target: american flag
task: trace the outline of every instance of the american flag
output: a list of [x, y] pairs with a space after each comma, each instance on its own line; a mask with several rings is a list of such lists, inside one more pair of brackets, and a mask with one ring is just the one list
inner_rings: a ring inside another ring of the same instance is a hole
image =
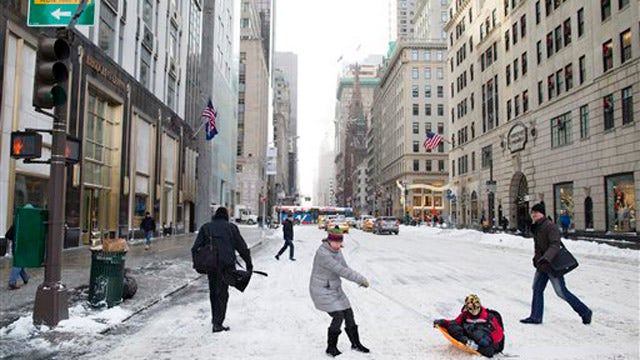
[[443, 139], [441, 135], [434, 133], [430, 131], [427, 131], [426, 138], [423, 143], [423, 147], [427, 150], [432, 150], [438, 147], [438, 146]]
[[208, 104], [203, 110], [201, 116], [202, 118], [206, 118], [208, 120], [205, 127], [205, 135], [207, 141], [213, 139], [218, 132], [216, 126], [216, 119], [217, 113], [210, 98]]

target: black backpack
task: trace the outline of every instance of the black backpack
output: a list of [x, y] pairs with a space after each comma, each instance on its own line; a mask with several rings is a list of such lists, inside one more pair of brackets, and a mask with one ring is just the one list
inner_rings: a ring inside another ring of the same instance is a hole
[[489, 321], [491, 321], [493, 317], [497, 318], [498, 323], [499, 323], [503, 330], [503, 339], [496, 346], [497, 353], [498, 352], [502, 352], [504, 349], [505, 337], [504, 335], [505, 331], [501, 314], [496, 310], [487, 308], [488, 317]]

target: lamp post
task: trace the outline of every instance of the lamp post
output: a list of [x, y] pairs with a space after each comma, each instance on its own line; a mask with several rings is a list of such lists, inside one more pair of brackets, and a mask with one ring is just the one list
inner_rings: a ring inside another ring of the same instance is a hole
[[496, 183], [493, 178], [493, 167], [492, 154], [489, 150], [484, 152], [485, 158], [488, 163], [489, 167], [489, 172], [490, 176], [488, 181], [486, 182], [486, 186], [488, 194], [488, 209], [489, 215], [488, 219], [490, 224], [493, 225], [495, 202]]
[[408, 190], [407, 186], [408, 182], [405, 180], [404, 179], [402, 183], [403, 185], [403, 192], [404, 194], [403, 199], [404, 199], [403, 203], [404, 213], [404, 217], [403, 222], [406, 222], [407, 220], [407, 206]]

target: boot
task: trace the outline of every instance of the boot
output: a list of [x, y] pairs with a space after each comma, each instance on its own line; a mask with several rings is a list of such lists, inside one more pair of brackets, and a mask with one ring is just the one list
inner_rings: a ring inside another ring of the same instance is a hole
[[352, 326], [354, 327], [345, 328], [345, 330], [352, 345], [351, 348], [358, 351], [365, 353], [369, 353], [371, 351], [370, 350], [361, 344], [359, 339], [358, 326]]
[[341, 353], [337, 348], [338, 336], [340, 335], [341, 331], [334, 332], [330, 329], [328, 329], [328, 338], [327, 343], [328, 345], [326, 351], [327, 354], [333, 357], [340, 355]]

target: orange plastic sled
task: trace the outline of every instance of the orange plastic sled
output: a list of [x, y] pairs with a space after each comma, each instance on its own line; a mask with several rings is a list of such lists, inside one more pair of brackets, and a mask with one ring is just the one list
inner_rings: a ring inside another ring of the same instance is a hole
[[436, 325], [435, 328], [441, 332], [451, 343], [451, 344], [460, 349], [468, 353], [475, 355], [481, 355], [478, 351], [471, 348], [460, 342], [451, 336], [446, 329]]

